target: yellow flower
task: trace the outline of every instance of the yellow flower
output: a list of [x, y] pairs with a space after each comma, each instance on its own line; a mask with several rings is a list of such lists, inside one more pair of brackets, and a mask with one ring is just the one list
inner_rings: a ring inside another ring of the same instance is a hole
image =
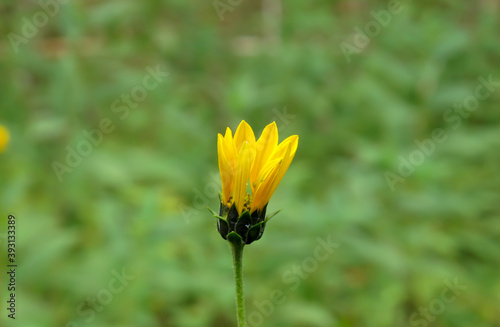
[[2, 152], [8, 144], [10, 137], [9, 133], [7, 129], [1, 125], [0, 126], [0, 152]]
[[[278, 130], [275, 122], [268, 125], [263, 131], [260, 137], [256, 142], [253, 129], [243, 120], [238, 127], [233, 137], [231, 129], [227, 128], [224, 136], [218, 133], [218, 157], [222, 186], [222, 198], [223, 204], [229, 207], [235, 205], [239, 214], [249, 209], [251, 215], [255, 210], [259, 213], [264, 209], [287, 170], [295, 155], [298, 145], [298, 135], [293, 135], [278, 144]], [[248, 182], [250, 186], [251, 194], [247, 193]]]

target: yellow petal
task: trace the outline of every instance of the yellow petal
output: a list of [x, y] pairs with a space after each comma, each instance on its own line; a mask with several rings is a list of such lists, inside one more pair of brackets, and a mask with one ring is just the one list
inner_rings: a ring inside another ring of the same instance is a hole
[[257, 141], [255, 147], [256, 151], [256, 155], [254, 163], [250, 175], [250, 182], [252, 189], [252, 194], [254, 194], [258, 185], [258, 181], [257, 179], [261, 170], [273, 152], [276, 148], [278, 144], [278, 132], [277, 127], [275, 121], [265, 127], [261, 135]]
[[242, 146], [244, 142], [248, 142], [251, 147], [253, 148], [255, 144], [255, 136], [253, 131], [251, 127], [243, 120], [239, 125], [235, 133], [234, 137], [234, 141], [236, 148], [237, 151], [240, 151]]
[[270, 191], [268, 195], [267, 202], [268, 202], [275, 191], [280, 182], [288, 169], [293, 159], [297, 149], [298, 145], [298, 135], [291, 136], [293, 137], [288, 138], [289, 142], [287, 142], [287, 149], [283, 157], [283, 161], [281, 165], [278, 173], [275, 180], [274, 180]]
[[7, 145], [9, 141], [10, 137], [8, 130], [4, 127], [0, 125], [0, 152], [2, 152]]
[[278, 173], [283, 160], [279, 159], [275, 160], [267, 163], [259, 175], [259, 180], [256, 191], [254, 192], [254, 196], [252, 204], [252, 213], [256, 210], [262, 210], [268, 201], [268, 194]]
[[247, 194], [246, 190], [250, 172], [251, 167], [253, 163], [254, 157], [254, 150], [252, 146], [248, 142], [244, 142], [240, 150], [237, 161], [234, 179], [234, 183], [233, 187], [234, 193], [234, 200], [238, 213], [241, 214], [243, 209], [245, 198]]
[[269, 160], [273, 160], [279, 158], [284, 158], [289, 143], [292, 145], [290, 153], [293, 159], [294, 154], [295, 155], [298, 145], [298, 136], [296, 135], [292, 135], [280, 143], [276, 148], [270, 157]]
[[268, 161], [266, 164], [261, 170], [258, 176], [257, 181], [257, 187], [260, 186], [261, 183], [266, 180], [268, 176], [274, 168], [278, 165], [280, 165], [283, 160], [281, 159], [274, 159], [276, 160]]
[[233, 170], [226, 157], [225, 152], [224, 146], [223, 142], [224, 142], [222, 135], [218, 134], [217, 144], [218, 150], [219, 171], [220, 171], [222, 189], [223, 199], [224, 204], [227, 203], [231, 195], [233, 182]]
[[236, 167], [236, 161], [238, 152], [237, 151], [234, 142], [231, 130], [227, 127], [225, 135], [223, 140], [224, 152], [229, 163], [234, 171]]
[[231, 138], [232, 140], [232, 132], [230, 128], [228, 127], [227, 126], [226, 131], [224, 137], [225, 138]]
[[[298, 136], [294, 135], [283, 141], [273, 153], [269, 162], [271, 163], [279, 161], [279, 164], [272, 168], [265, 179], [259, 186], [254, 197], [252, 207], [252, 211], [258, 210], [262, 210], [271, 198], [290, 165], [296, 152], [298, 145]], [[269, 169], [269, 167], [265, 167], [264, 169]]]

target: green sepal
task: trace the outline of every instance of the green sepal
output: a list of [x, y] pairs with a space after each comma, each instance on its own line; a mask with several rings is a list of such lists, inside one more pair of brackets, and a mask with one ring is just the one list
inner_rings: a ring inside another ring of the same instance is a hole
[[219, 215], [209, 207], [207, 205], [207, 208], [212, 214], [215, 218], [221, 219], [227, 222], [225, 218], [220, 216], [221, 215]]
[[229, 225], [225, 219], [218, 218], [217, 225], [217, 229], [223, 238], [227, 240], [227, 236], [229, 232]]
[[240, 235], [239, 236], [236, 232], [232, 231], [227, 235], [227, 239], [230, 243], [237, 244], [244, 244], [243, 240]]
[[272, 218], [278, 214], [278, 213], [282, 211], [283, 210], [279, 210], [267, 216], [264, 221], [266, 223]]
[[247, 235], [246, 245], [247, 244], [249, 244], [261, 238], [263, 234], [265, 227], [265, 221], [258, 223], [251, 227], [248, 232]]
[[235, 232], [242, 237], [242, 239], [246, 240], [247, 233], [252, 224], [251, 219], [250, 212], [247, 210], [240, 215], [236, 223], [235, 228]]
[[216, 212], [211, 209], [213, 208], [207, 207], [208, 211], [210, 211], [211, 214], [216, 218], [220, 218], [226, 220], [223, 217], [219, 216], [220, 215]]
[[266, 212], [267, 204], [261, 211], [254, 211], [251, 215], [249, 210], [245, 210], [240, 216], [235, 205], [224, 205], [221, 201], [218, 215], [214, 210], [208, 207], [207, 208], [217, 220], [217, 229], [223, 238], [233, 244], [249, 244], [261, 238], [264, 232], [267, 222], [277, 214], [282, 210], [280, 210], [271, 214], [266, 217]]

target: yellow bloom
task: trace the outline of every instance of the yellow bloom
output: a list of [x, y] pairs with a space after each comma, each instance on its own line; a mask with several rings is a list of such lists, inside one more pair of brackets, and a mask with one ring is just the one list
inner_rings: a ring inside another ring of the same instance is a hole
[[8, 144], [10, 137], [9, 133], [7, 129], [1, 125], [0, 126], [0, 152], [2, 152]]
[[[239, 214], [246, 210], [253, 212], [261, 212], [269, 201], [293, 159], [298, 146], [298, 135], [293, 135], [278, 144], [278, 131], [275, 121], [266, 127], [257, 142], [252, 128], [243, 120], [238, 127], [233, 137], [231, 129], [227, 128], [224, 136], [218, 133], [218, 157], [222, 186], [222, 202], [229, 207], [235, 205]], [[251, 193], [246, 193], [249, 182]]]

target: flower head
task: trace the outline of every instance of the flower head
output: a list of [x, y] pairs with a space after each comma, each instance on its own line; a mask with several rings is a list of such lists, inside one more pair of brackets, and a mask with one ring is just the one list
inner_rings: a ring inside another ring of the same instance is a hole
[[224, 137], [220, 133], [217, 140], [219, 167], [222, 185], [222, 193], [219, 214], [213, 213], [218, 220], [217, 228], [222, 237], [235, 244], [249, 244], [261, 238], [267, 222], [274, 214], [266, 217], [266, 209], [269, 201], [288, 168], [295, 155], [298, 144], [298, 135], [293, 135], [278, 144], [278, 130], [275, 122], [266, 126], [258, 140], [256, 141], [253, 129], [243, 120], [238, 127], [233, 137], [232, 131], [227, 127]]
[[[295, 155], [298, 144], [298, 135], [293, 135], [278, 144], [278, 130], [275, 122], [266, 126], [258, 140], [256, 140], [253, 129], [243, 120], [239, 125], [233, 137], [231, 129], [227, 128], [224, 136], [218, 133], [218, 156], [222, 187], [222, 203], [229, 208], [235, 206], [239, 215], [248, 209], [252, 215], [255, 211], [259, 214], [263, 211], [287, 170]], [[246, 188], [249, 186], [249, 193]]]
[[4, 126], [0, 125], [0, 154], [4, 150], [8, 143], [10, 138], [10, 135], [8, 131]]

